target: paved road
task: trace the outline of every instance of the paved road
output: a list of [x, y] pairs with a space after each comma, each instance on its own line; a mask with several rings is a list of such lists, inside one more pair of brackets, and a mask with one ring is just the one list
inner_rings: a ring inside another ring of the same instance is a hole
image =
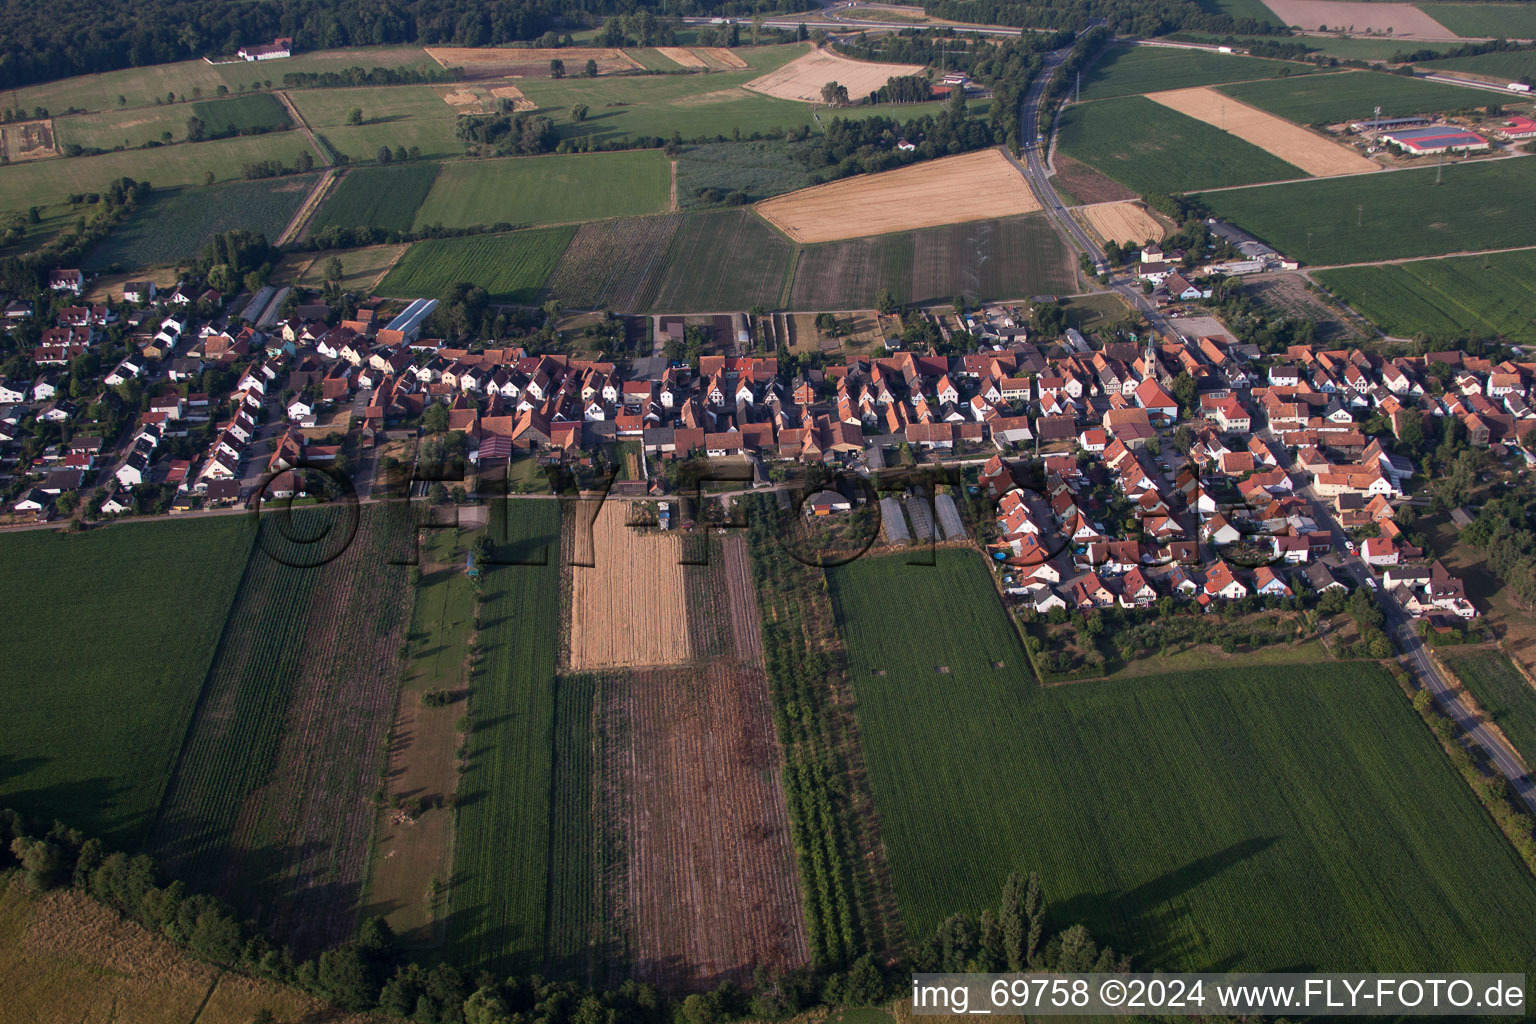
[[[1536, 783], [1511, 747], [1476, 717], [1457, 695], [1451, 683], [1440, 670], [1413, 629], [1412, 619], [1389, 592], [1378, 602], [1385, 615], [1388, 635], [1402, 653], [1407, 666], [1426, 684], [1440, 710], [1454, 719], [1463, 736], [1482, 750], [1483, 754], [1508, 781], [1511, 789], [1531, 811], [1536, 812]], [[1316, 494], [1312, 484], [1296, 488], [1296, 494], [1310, 503], [1315, 521], [1329, 530], [1342, 571], [1358, 586], [1375, 577], [1370, 568], [1358, 554], [1350, 555], [1345, 544], [1346, 535], [1329, 505]], [[1306, 479], [1308, 475], [1294, 459], [1287, 470], [1297, 479]]]

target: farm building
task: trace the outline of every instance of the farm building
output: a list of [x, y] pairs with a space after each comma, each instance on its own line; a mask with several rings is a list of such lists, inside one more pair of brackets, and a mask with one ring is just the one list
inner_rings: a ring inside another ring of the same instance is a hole
[[1430, 118], [1419, 116], [1404, 116], [1351, 122], [1350, 128], [1358, 132], [1378, 132], [1430, 124]]
[[835, 491], [823, 490], [815, 493], [806, 499], [803, 506], [805, 514], [809, 517], [827, 516], [835, 512], [845, 512], [851, 510], [851, 501]]
[[437, 307], [438, 300], [417, 299], [412, 302], [380, 332], [380, 339], [386, 343], [413, 343], [419, 336], [423, 323]]
[[1498, 130], [1498, 134], [1508, 140], [1516, 141], [1536, 138], [1536, 121], [1522, 116], [1516, 116], [1504, 122]]
[[1476, 133], [1448, 125], [1433, 125], [1426, 127], [1384, 132], [1379, 136], [1381, 140], [1397, 146], [1409, 155], [1433, 155], [1450, 152], [1466, 152], [1485, 151], [1491, 148], [1491, 144], [1484, 138]]
[[253, 46], [243, 47], [237, 51], [237, 55], [243, 60], [252, 62], [257, 61], [286, 58], [291, 55], [292, 42], [291, 38], [279, 37], [273, 43]]

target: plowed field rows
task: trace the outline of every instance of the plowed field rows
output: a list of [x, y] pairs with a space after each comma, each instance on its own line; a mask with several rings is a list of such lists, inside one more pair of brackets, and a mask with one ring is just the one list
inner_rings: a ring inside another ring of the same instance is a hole
[[603, 502], [592, 525], [590, 556], [586, 550], [586, 531], [578, 527], [576, 556], [573, 560], [570, 653], [570, 667], [577, 671], [633, 666], [676, 665], [689, 659], [689, 647], [681, 548], [676, 534], [638, 531], [627, 525], [628, 504], [620, 501]]

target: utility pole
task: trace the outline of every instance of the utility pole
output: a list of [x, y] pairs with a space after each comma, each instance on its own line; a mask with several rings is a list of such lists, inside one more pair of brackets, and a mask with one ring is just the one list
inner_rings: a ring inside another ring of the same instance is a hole
[[1437, 186], [1441, 184], [1443, 179], [1443, 170], [1445, 159], [1445, 154], [1443, 151], [1440, 155], [1440, 159], [1437, 165], [1437, 175], [1436, 184]]
[[1363, 204], [1358, 206], [1357, 207], [1357, 227], [1363, 227]]

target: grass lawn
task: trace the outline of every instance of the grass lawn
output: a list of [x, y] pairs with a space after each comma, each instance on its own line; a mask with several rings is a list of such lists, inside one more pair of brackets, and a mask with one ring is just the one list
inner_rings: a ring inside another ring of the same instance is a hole
[[1528, 245], [1536, 238], [1536, 208], [1525, 199], [1536, 189], [1536, 159], [1514, 159], [1495, 162], [1447, 163], [1442, 185], [1436, 186], [1436, 167], [1207, 193], [1203, 197], [1215, 213], [1264, 239], [1288, 256], [1323, 265]]
[[95, 248], [85, 261], [85, 268], [94, 271], [142, 267], [189, 262], [213, 234], [240, 227], [265, 235], [269, 241], [275, 241], [314, 188], [319, 175], [309, 174], [231, 183], [204, 188], [190, 187], [156, 192], [133, 216]]
[[376, 288], [380, 294], [398, 298], [436, 297], [453, 284], [468, 281], [488, 289], [494, 303], [536, 305], [544, 282], [576, 230], [570, 226], [488, 235], [426, 240], [413, 245]]
[[834, 608], [846, 639], [861, 739], [906, 934], [918, 940], [950, 913], [993, 905], [1007, 872], [1039, 871], [1057, 923], [1083, 922], [1098, 940], [1134, 956], [1139, 967], [1179, 970], [1411, 970], [1449, 963], [1463, 969], [1536, 964], [1536, 941], [1526, 924], [1536, 912], [1536, 881], [1461, 781], [1389, 675], [1367, 664], [1216, 669], [1038, 689], [977, 553], [940, 551], [936, 567], [907, 566], [901, 558], [864, 558], [829, 573]]
[[1119, 181], [1139, 193], [1179, 191], [1307, 177], [1304, 171], [1233, 135], [1137, 95], [1069, 106], [1062, 115], [1059, 139], [1060, 151]]
[[[293, 57], [257, 65], [245, 62], [211, 65], [201, 59], [84, 75], [15, 90], [7, 104], [29, 110], [41, 106], [57, 113], [72, 107], [92, 111], [163, 104], [170, 93], [179, 100], [214, 99], [221, 85], [234, 95], [250, 89], [252, 83], [270, 81], [281, 87], [283, 75], [293, 73], [339, 71], [352, 67], [440, 67], [418, 46], [391, 47], [365, 47], [302, 53]], [[179, 115], [183, 124], [190, 110]]]
[[312, 235], [330, 227], [356, 227], [371, 226], [389, 230], [408, 231], [414, 222], [416, 213], [437, 178], [441, 165], [436, 163], [411, 163], [402, 165], [361, 167], [350, 170], [333, 189], [311, 221], [308, 230]]
[[613, 153], [471, 160], [445, 164], [418, 211], [414, 222], [417, 230], [430, 226], [462, 227], [493, 224], [530, 225], [574, 222], [657, 212], [667, 208], [670, 186], [670, 165], [659, 149]]
[[1536, 691], [1504, 652], [1495, 649], [1461, 650], [1442, 648], [1436, 652], [1451, 669], [1529, 765], [1536, 759]]
[[1288, 74], [1304, 74], [1315, 70], [1311, 65], [1237, 55], [1177, 49], [1136, 46], [1117, 46], [1102, 54], [1083, 77], [1081, 99], [1086, 100], [1138, 94], [1154, 91], [1277, 77]]
[[[485, 574], [481, 643], [485, 654], [473, 676], [469, 710], [475, 726], [469, 740], [468, 766], [460, 781], [455, 859], [448, 925], [450, 960], [466, 970], [494, 969], [501, 973], [540, 970], [544, 967], [552, 766], [554, 743], [556, 636], [559, 626], [559, 508], [555, 501], [509, 500], [502, 556], [509, 561], [538, 561], [547, 550], [546, 565], [493, 565]], [[492, 536], [501, 536], [493, 513]]]
[[56, 817], [122, 848], [141, 843], [168, 780], [243, 571], [252, 540], [251, 524], [245, 517], [120, 525], [77, 535], [38, 530], [0, 538], [6, 571], [0, 578], [0, 601], [8, 610], [7, 683], [0, 691], [0, 718], [6, 722], [0, 741], [0, 804], [51, 820]]
[[1536, 5], [1518, 2], [1482, 3], [1432, 3], [1416, 4], [1420, 9], [1460, 37], [1536, 38]]
[[25, 209], [30, 206], [58, 203], [70, 194], [104, 191], [111, 181], [125, 176], [148, 181], [158, 189], [203, 183], [210, 172], [218, 180], [240, 179], [245, 163], [276, 160], [293, 167], [300, 152], [309, 151], [319, 164], [319, 158], [302, 134], [292, 131], [197, 143], [109, 153], [96, 156], [43, 160], [0, 167], [0, 209]]
[[1410, 338], [1422, 333], [1432, 338], [1452, 339], [1469, 335], [1497, 335], [1513, 342], [1536, 342], [1536, 251], [1515, 252], [1378, 266], [1349, 267], [1317, 272], [1317, 280], [1392, 336]]
[[1492, 93], [1478, 92], [1467, 88], [1371, 71], [1354, 72], [1281, 80], [1232, 84], [1221, 87], [1222, 92], [1246, 103], [1300, 124], [1329, 124], [1372, 117], [1378, 105], [1383, 116], [1423, 114], [1482, 106], [1495, 101]]

